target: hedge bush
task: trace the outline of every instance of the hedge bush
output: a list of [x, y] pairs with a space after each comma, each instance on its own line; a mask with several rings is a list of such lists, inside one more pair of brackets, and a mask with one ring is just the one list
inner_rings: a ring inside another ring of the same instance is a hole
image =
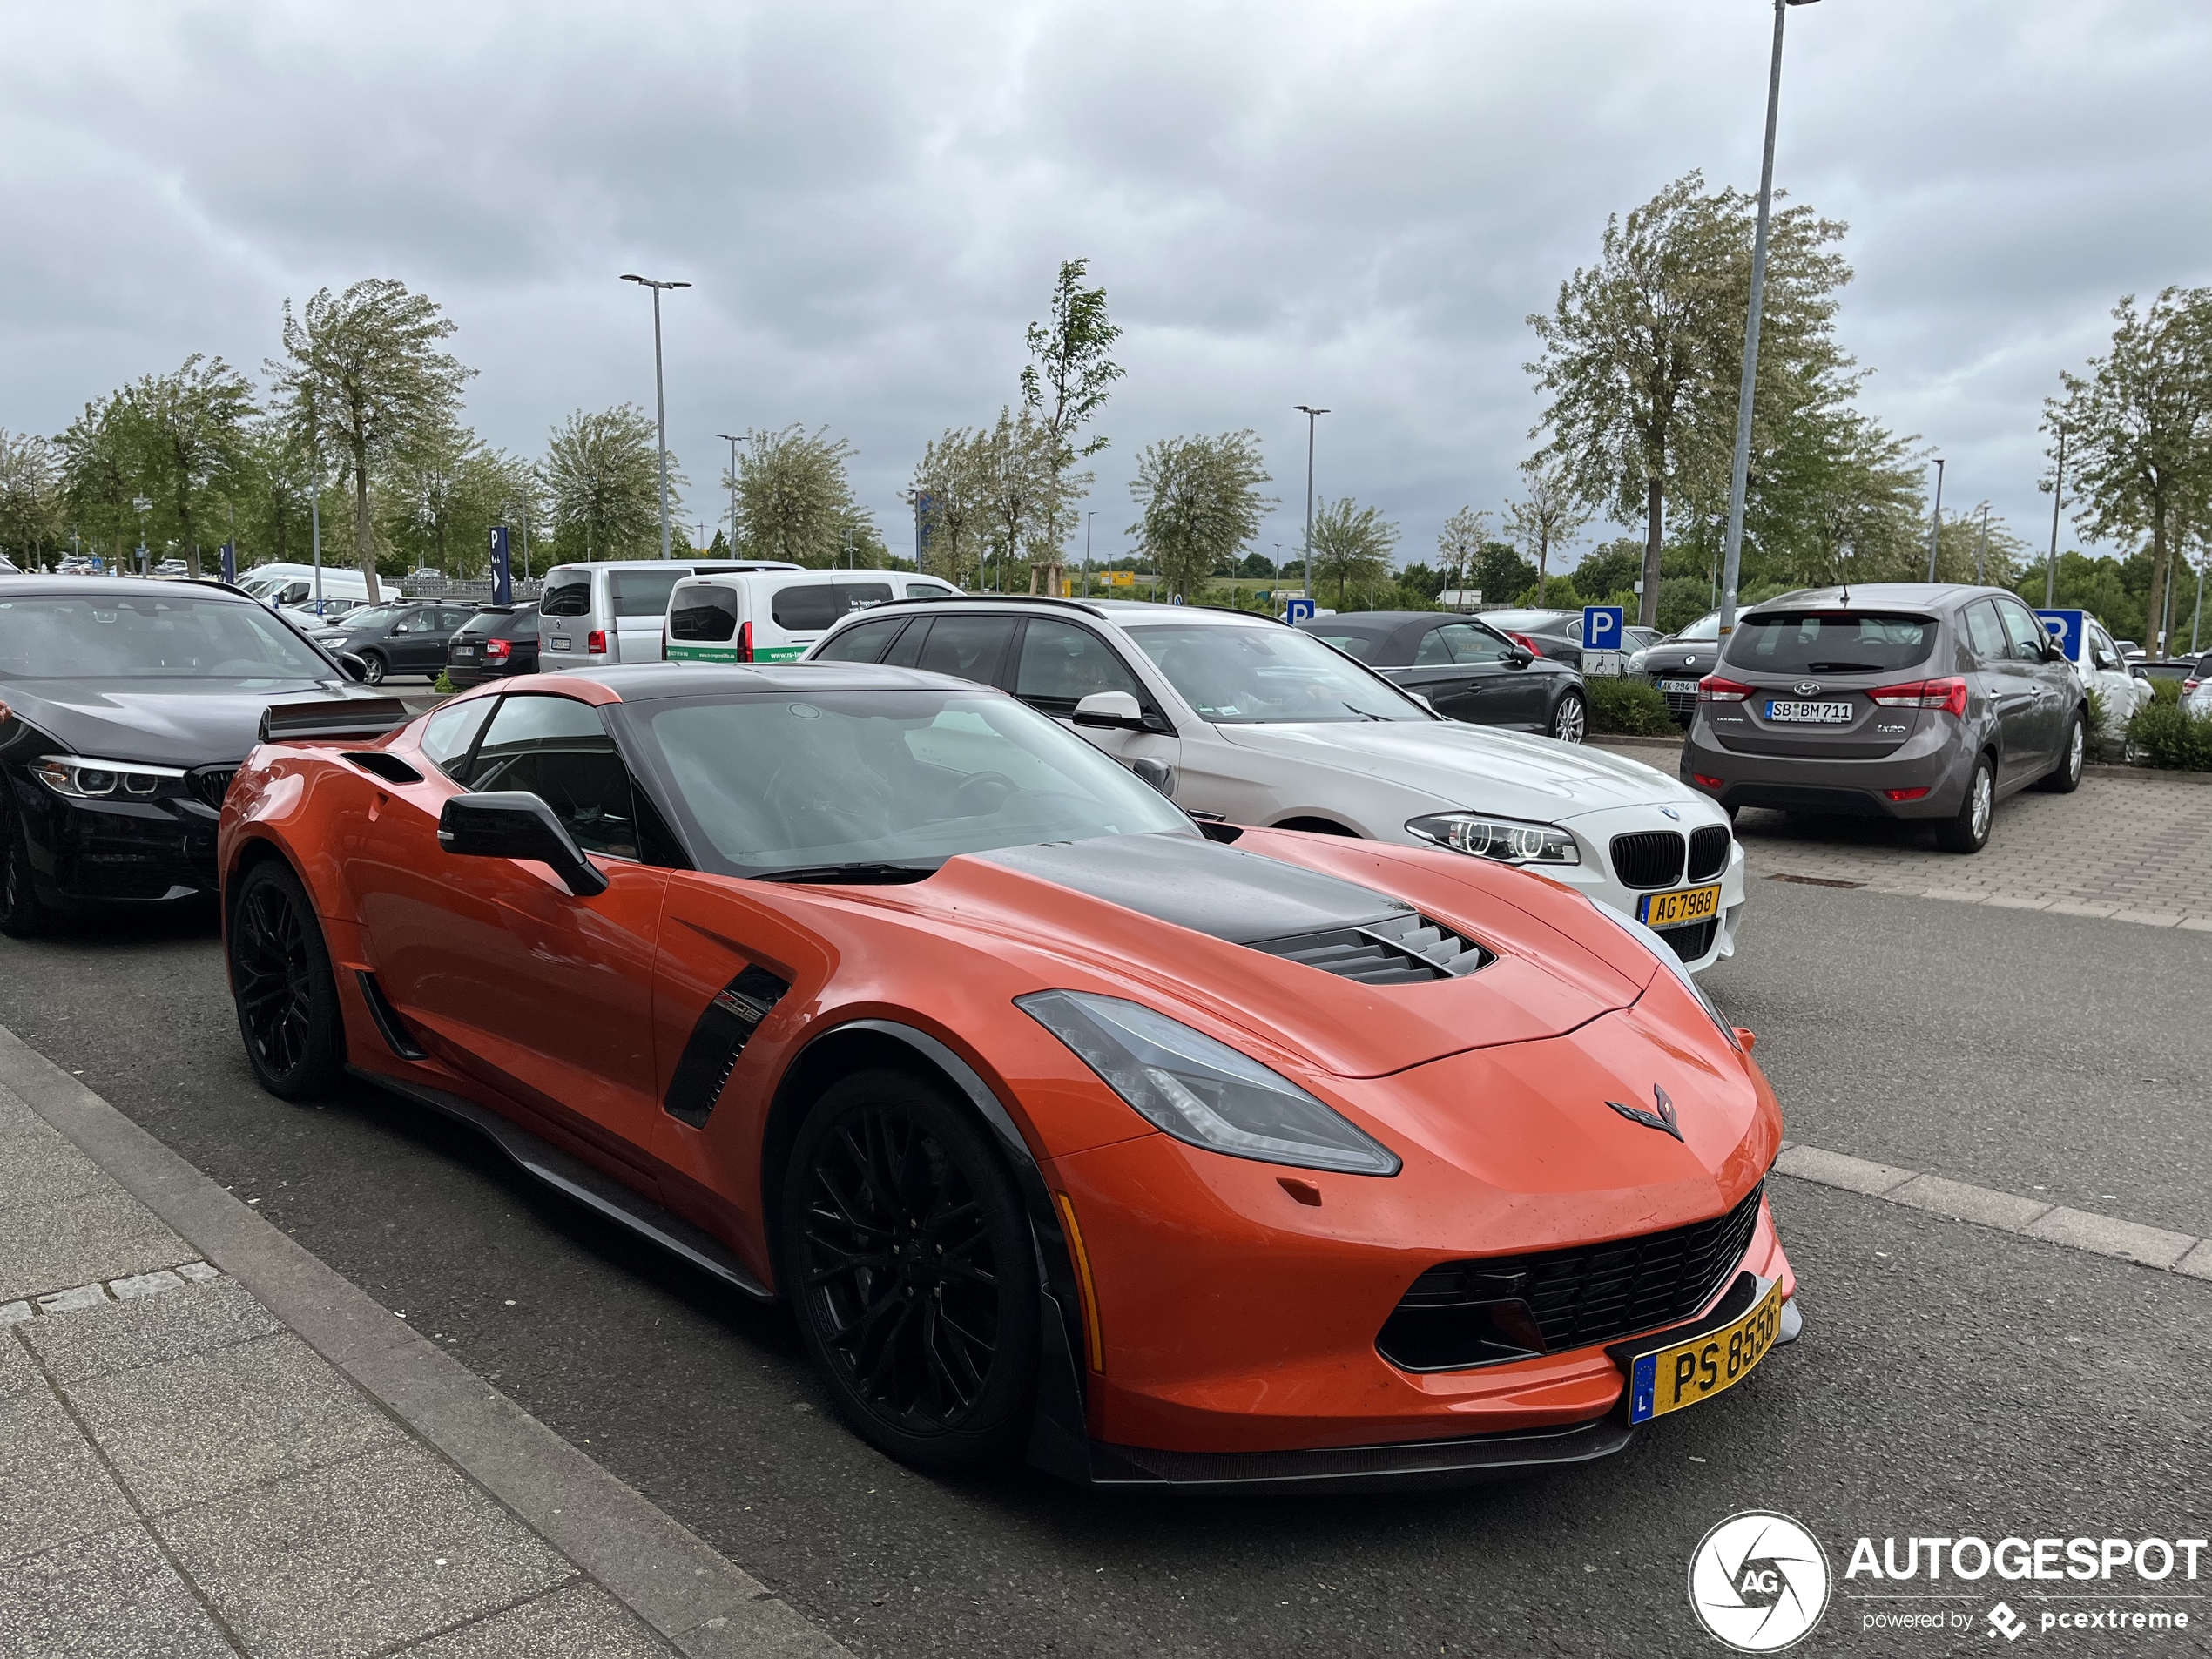
[[2212, 717], [2195, 716], [2184, 711], [2175, 699], [2159, 697], [2136, 711], [2126, 728], [2128, 754], [2135, 763], [2155, 768], [2188, 771], [2212, 771]]
[[1642, 736], [1676, 736], [1680, 730], [1669, 711], [1666, 697], [1644, 679], [1601, 676], [1586, 680], [1590, 729], [1595, 733]]

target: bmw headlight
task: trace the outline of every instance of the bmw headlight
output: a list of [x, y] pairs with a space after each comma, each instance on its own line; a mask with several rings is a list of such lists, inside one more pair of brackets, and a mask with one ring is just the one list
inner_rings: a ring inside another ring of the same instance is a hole
[[1091, 994], [1052, 989], [1020, 997], [1015, 1002], [1062, 1041], [1125, 1102], [1159, 1129], [1185, 1143], [1261, 1162], [1373, 1176], [1394, 1176], [1402, 1166], [1397, 1156], [1309, 1093], [1243, 1053], [1138, 1003]]
[[57, 794], [75, 799], [120, 798], [146, 799], [173, 792], [186, 774], [182, 770], [139, 764], [68, 756], [43, 756], [30, 770]]
[[1578, 865], [1581, 861], [1578, 846], [1572, 835], [1554, 826], [1460, 812], [1434, 814], [1410, 820], [1405, 826], [1409, 833], [1437, 845], [1476, 856], [1513, 864]]

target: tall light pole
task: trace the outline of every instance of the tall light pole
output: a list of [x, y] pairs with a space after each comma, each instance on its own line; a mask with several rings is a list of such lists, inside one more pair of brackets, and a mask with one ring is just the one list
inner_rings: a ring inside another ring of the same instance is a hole
[[2055, 560], [2059, 536], [2067, 429], [2061, 421], [2059, 425], [2059, 445], [2054, 489], [2054, 509], [2047, 572], [2046, 609], [2054, 608]]
[[1946, 461], [1939, 456], [1933, 461], [1937, 470], [1937, 480], [1934, 496], [1934, 509], [1929, 545], [1928, 582], [1932, 583], [1936, 580], [1937, 563], [1941, 518], [1941, 504]]
[[1089, 509], [1086, 514], [1085, 527], [1086, 530], [1085, 550], [1083, 563], [1083, 597], [1088, 598], [1089, 579], [1091, 569], [1093, 523], [1096, 516], [1097, 509]]
[[689, 281], [660, 280], [625, 273], [621, 279], [652, 290], [658, 442], [660, 557], [664, 562], [671, 557], [664, 392], [663, 365], [660, 294], [664, 290], [689, 288]]
[[1293, 406], [1296, 410], [1307, 414], [1309, 418], [1309, 448], [1301, 594], [1302, 597], [1311, 597], [1312, 591], [1311, 561], [1311, 538], [1313, 503], [1315, 431], [1318, 417], [1332, 411], [1326, 408], [1300, 405]]
[[734, 557], [738, 550], [737, 495], [738, 478], [737, 446], [740, 440], [739, 435], [717, 434], [730, 444], [729, 470], [728, 547], [731, 556]]
[[1980, 531], [1978, 544], [1976, 564], [1976, 585], [1983, 585], [1986, 548], [1989, 507], [1985, 502], [1980, 508]]
[[[1737, 429], [1719, 604], [1719, 632], [1723, 640], [1733, 630], [1738, 587], [1757, 354], [1764, 285], [1786, 8], [1811, 3], [1814, 0], [1775, 0], [1773, 36], [1762, 165]], [[1648, 626], [1656, 616], [1656, 588], [1643, 596], [1639, 619]]]

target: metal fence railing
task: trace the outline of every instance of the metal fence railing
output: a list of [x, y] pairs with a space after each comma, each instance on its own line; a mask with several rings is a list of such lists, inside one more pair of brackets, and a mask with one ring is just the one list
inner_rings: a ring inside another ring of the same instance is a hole
[[[479, 579], [451, 579], [436, 577], [408, 576], [400, 582], [401, 594], [408, 598], [448, 599], [477, 604], [489, 604], [493, 597], [493, 584], [489, 577]], [[512, 583], [513, 598], [518, 604], [536, 600], [542, 597], [543, 583], [539, 578], [515, 578]]]

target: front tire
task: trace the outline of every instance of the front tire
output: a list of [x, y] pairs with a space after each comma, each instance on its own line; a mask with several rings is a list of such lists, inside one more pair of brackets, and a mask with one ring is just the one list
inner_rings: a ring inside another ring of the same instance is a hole
[[287, 865], [273, 860], [257, 865], [241, 880], [226, 931], [226, 952], [240, 1032], [253, 1070], [264, 1089], [283, 1099], [298, 1103], [328, 1093], [340, 1081], [345, 1059], [343, 1027], [332, 968], [319, 921], [298, 878]]
[[2049, 792], [2071, 793], [2076, 789], [2081, 780], [2086, 758], [2086, 715], [2078, 710], [2072, 718], [2059, 764], [2037, 782], [2037, 787]]
[[388, 663], [381, 652], [371, 651], [363, 653], [363, 682], [373, 686], [382, 685], [388, 673]]
[[1553, 714], [1549, 735], [1559, 741], [1580, 745], [1584, 741], [1588, 729], [1587, 705], [1581, 692], [1570, 689], [1562, 695]]
[[1958, 814], [1950, 819], [1938, 821], [1935, 836], [1939, 847], [1948, 852], [1965, 854], [1977, 853], [1986, 845], [1993, 817], [1994, 798], [1993, 768], [1987, 755], [1977, 757], [1974, 771]]
[[843, 1420], [891, 1458], [926, 1470], [960, 1471], [1005, 1461], [1026, 1444], [1037, 1365], [1039, 1293], [1034, 1246], [1017, 1189], [978, 1124], [936, 1089], [898, 1072], [864, 1071], [829, 1089], [799, 1128], [788, 1162], [782, 1210], [780, 1272], [810, 1356]]
[[[27, 827], [22, 823], [20, 809], [10, 799], [0, 799], [0, 934], [17, 939], [37, 938], [51, 931], [56, 919], [53, 911], [38, 897], [30, 861]], [[0, 775], [0, 793], [10, 788], [4, 775]]]

